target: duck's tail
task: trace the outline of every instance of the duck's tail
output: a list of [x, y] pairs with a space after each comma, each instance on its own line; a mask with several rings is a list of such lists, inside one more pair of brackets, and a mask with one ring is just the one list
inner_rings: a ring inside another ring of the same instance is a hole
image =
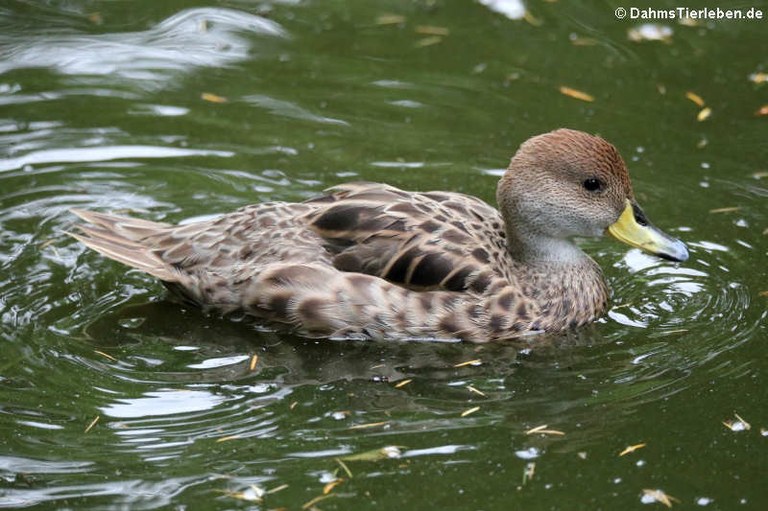
[[91, 225], [78, 225], [79, 233], [67, 233], [90, 248], [109, 258], [145, 272], [169, 283], [179, 281], [179, 272], [172, 266], [165, 262], [156, 254], [151, 242], [152, 237], [172, 227], [168, 224], [77, 209], [72, 209], [71, 212], [89, 223]]

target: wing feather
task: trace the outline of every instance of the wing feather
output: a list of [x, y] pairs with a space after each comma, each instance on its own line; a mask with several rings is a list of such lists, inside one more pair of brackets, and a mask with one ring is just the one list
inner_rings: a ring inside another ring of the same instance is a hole
[[496, 252], [504, 245], [499, 212], [480, 199], [456, 193], [408, 193], [388, 185], [372, 183], [353, 183], [330, 189], [329, 195], [312, 201], [319, 206], [305, 217], [308, 226], [325, 240], [327, 249], [334, 254], [333, 264], [337, 269], [374, 275], [408, 288], [458, 291], [483, 289], [499, 276], [490, 263], [489, 254]]

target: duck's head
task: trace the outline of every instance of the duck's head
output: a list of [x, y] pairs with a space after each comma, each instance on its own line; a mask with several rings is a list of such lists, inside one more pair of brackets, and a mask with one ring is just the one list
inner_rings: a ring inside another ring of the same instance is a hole
[[635, 199], [626, 165], [614, 146], [601, 138], [570, 129], [559, 129], [532, 138], [523, 143], [513, 158], [507, 171], [499, 182], [497, 200], [507, 226], [511, 251], [519, 250], [521, 255], [556, 259], [566, 257], [570, 243], [562, 243], [575, 236], [600, 236], [606, 232], [623, 242], [663, 258], [675, 261], [685, 261], [688, 257], [688, 250], [682, 242], [664, 233], [650, 223]]

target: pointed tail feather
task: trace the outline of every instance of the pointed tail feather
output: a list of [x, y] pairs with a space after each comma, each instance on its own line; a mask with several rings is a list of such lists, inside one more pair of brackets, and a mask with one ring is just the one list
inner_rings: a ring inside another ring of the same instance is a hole
[[94, 225], [78, 225], [79, 233], [66, 232], [71, 236], [78, 240], [90, 248], [109, 258], [145, 272], [167, 282], [178, 282], [180, 274], [173, 266], [168, 264], [155, 254], [152, 247], [142, 244], [141, 240], [148, 235], [155, 233], [169, 225], [159, 223], [80, 210], [72, 210], [72, 212]]
[[129, 217], [108, 214], [74, 208], [69, 211], [87, 222], [102, 227], [107, 230], [117, 233], [121, 236], [133, 240], [138, 240], [150, 235], [155, 234], [160, 230], [171, 227], [170, 224], [145, 220]]

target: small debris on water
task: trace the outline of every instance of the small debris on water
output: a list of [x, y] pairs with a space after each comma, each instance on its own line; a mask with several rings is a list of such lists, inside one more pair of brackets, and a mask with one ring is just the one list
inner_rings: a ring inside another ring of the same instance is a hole
[[633, 452], [646, 446], [646, 443], [641, 443], [637, 444], [631, 445], [622, 450], [619, 454], [619, 456], [624, 456]]
[[745, 420], [737, 414], [734, 413], [735, 420], [729, 420], [723, 421], [723, 425], [729, 429], [734, 432], [738, 432], [747, 431], [751, 429], [751, 425]]
[[468, 366], [480, 366], [483, 362], [479, 359], [475, 359], [467, 361], [456, 364], [452, 367], [457, 368]]
[[391, 25], [400, 24], [406, 21], [406, 17], [401, 15], [393, 14], [383, 14], [376, 18], [375, 24], [380, 25]]
[[737, 206], [732, 206], [734, 207], [725, 207], [710, 209], [709, 212], [714, 214], [717, 213], [727, 213], [736, 212], [740, 210], [741, 208]]
[[84, 431], [84, 433], [88, 433], [98, 422], [100, 420], [100, 416], [98, 414], [86, 427]]
[[522, 483], [524, 486], [528, 481], [532, 480], [535, 474], [536, 464], [535, 462], [528, 462], [525, 467], [523, 472]]
[[685, 97], [693, 102], [702, 109], [705, 105], [705, 103], [701, 96], [691, 91], [687, 91], [685, 94]]
[[710, 117], [712, 113], [712, 111], [710, 107], [704, 107], [697, 115], [697, 121], [701, 122], [704, 121]]
[[657, 502], [662, 504], [669, 508], [673, 507], [673, 502], [680, 502], [680, 500], [670, 495], [666, 494], [663, 490], [657, 489], [643, 489], [643, 494], [641, 498], [641, 503], [648, 504]]
[[409, 384], [414, 380], [411, 379], [405, 379], [395, 384], [394, 388], [401, 388]]
[[461, 417], [465, 417], [474, 413], [481, 409], [479, 408], [481, 407], [477, 406], [466, 410], [461, 413]]
[[542, 425], [530, 429], [525, 432], [526, 435], [539, 434], [548, 435], [563, 436], [566, 434], [562, 431], [551, 429], [546, 429], [549, 427], [546, 425]]
[[402, 457], [402, 452], [401, 447], [389, 445], [381, 448], [350, 455], [339, 458], [336, 459], [339, 461], [377, 461], [387, 459], [396, 459]]
[[217, 103], [225, 103], [228, 101], [226, 97], [221, 96], [211, 93], [205, 92], [201, 94], [201, 99], [208, 102]]
[[486, 394], [472, 386], [473, 385], [467, 385], [466, 389], [467, 388], [470, 392], [477, 394], [481, 396], [486, 397]]
[[419, 34], [425, 35], [440, 36], [447, 36], [450, 34], [450, 30], [446, 27], [432, 26], [424, 25], [420, 25], [415, 28], [415, 32]]
[[366, 429], [379, 427], [387, 425], [390, 421], [383, 421], [379, 422], [376, 422], [360, 424], [356, 424], [349, 427], [349, 429], [353, 430], [353, 429], [357, 430], [358, 429]]
[[595, 98], [591, 95], [585, 92], [565, 86], [559, 86], [559, 92], [564, 95], [568, 96], [572, 98], [587, 102], [593, 102]]

